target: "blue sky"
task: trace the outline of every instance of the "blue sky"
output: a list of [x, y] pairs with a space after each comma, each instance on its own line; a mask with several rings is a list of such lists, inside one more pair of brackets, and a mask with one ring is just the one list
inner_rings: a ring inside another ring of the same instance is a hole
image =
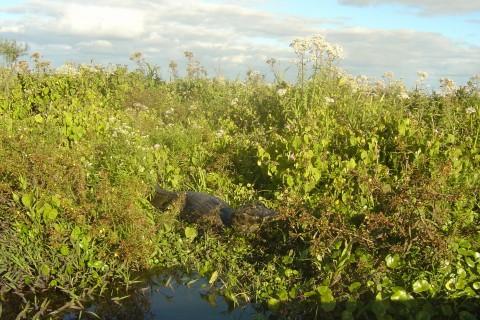
[[480, 27], [468, 22], [468, 20], [475, 19], [480, 19], [480, 11], [463, 14], [457, 14], [433, 15], [428, 16], [415, 14], [418, 10], [412, 7], [398, 4], [386, 4], [378, 6], [357, 7], [353, 6], [343, 5], [334, 0], [324, 0], [320, 1], [306, 0], [301, 1], [279, 1], [281, 5], [269, 5], [269, 9], [284, 13], [294, 13], [302, 16], [313, 17], [348, 17], [346, 24], [352, 26], [361, 26], [369, 28], [390, 29], [410, 29], [427, 32], [438, 32], [450, 37], [466, 41], [470, 41], [474, 44], [480, 44], [480, 33], [475, 29]]
[[342, 45], [346, 54], [340, 66], [353, 75], [364, 74], [373, 78], [380, 78], [384, 72], [390, 71], [410, 85], [414, 85], [417, 71], [427, 71], [430, 75], [429, 83], [434, 87], [440, 77], [449, 77], [462, 84], [471, 76], [480, 72], [480, 26], [480, 0], [354, 0], [308, 0], [300, 1], [278, 0], [234, 0], [230, 1], [212, 0], [69, 0], [42, 0], [14, 1], [0, 0], [0, 37], [27, 42], [32, 51], [39, 51], [57, 67], [67, 61], [130, 64], [128, 57], [134, 51], [142, 51], [149, 61], [161, 66], [164, 77], [168, 76], [168, 64], [171, 59], [184, 63], [183, 51], [191, 50], [212, 75], [220, 74], [229, 77], [242, 76], [249, 68], [267, 73], [266, 58], [275, 57], [283, 68], [291, 68], [294, 55], [288, 45], [295, 38], [322, 34], [328, 41]]

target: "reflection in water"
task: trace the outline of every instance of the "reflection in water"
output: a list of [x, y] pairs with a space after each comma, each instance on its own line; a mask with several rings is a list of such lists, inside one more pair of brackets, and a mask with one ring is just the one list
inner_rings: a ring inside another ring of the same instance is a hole
[[125, 319], [156, 319], [162, 320], [199, 319], [211, 320], [228, 319], [242, 320], [251, 319], [268, 319], [267, 315], [257, 310], [253, 304], [249, 304], [235, 308], [226, 302], [224, 298], [215, 294], [204, 279], [196, 280], [190, 280], [186, 278], [175, 279], [159, 275], [148, 277], [146, 286], [131, 293], [129, 297], [114, 304], [111, 300], [99, 301], [89, 307], [81, 313], [77, 312], [64, 315], [63, 320], [71, 320], [80, 318], [85, 319], [114, 319], [118, 320]]

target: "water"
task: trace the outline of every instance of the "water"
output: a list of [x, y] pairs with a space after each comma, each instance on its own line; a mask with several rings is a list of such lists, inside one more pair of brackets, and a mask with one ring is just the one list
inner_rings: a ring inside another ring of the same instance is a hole
[[84, 319], [95, 319], [94, 314], [103, 319], [137, 319], [174, 320], [195, 319], [214, 320], [233, 319], [237, 320], [246, 319], [267, 319], [268, 315], [257, 306], [253, 304], [248, 304], [234, 308], [222, 297], [216, 294], [210, 287], [205, 279], [193, 280], [186, 278], [175, 279], [163, 276], [150, 276], [143, 287], [134, 291], [129, 297], [114, 304], [111, 300], [98, 301], [82, 312], [72, 312], [64, 315], [63, 320]]

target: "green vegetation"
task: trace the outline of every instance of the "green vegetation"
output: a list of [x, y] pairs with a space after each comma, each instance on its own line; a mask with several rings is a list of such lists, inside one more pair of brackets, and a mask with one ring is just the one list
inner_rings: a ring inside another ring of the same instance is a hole
[[[335, 56], [319, 47], [298, 47], [294, 48], [301, 59], [299, 84], [289, 86], [278, 77], [274, 84], [267, 84], [253, 72], [245, 82], [206, 79], [189, 52], [189, 78], [161, 82], [156, 69], [137, 54], [139, 69], [132, 72], [123, 67], [73, 66], [54, 73], [36, 54], [34, 67], [19, 69], [12, 77], [10, 70], [2, 70], [0, 97], [0, 309], [6, 317], [18, 312], [22, 318], [55, 316], [55, 310], [74, 307], [98, 294], [115, 296], [133, 284], [135, 273], [154, 268], [198, 272], [233, 302], [256, 301], [288, 317], [308, 313], [324, 317], [407, 318], [425, 319], [456, 316], [472, 320], [479, 307], [469, 301], [480, 297], [480, 140], [480, 90], [478, 78], [457, 89], [447, 82], [440, 93], [427, 94], [421, 87], [408, 93], [401, 83], [388, 79], [376, 86], [341, 73], [334, 65]], [[259, 200], [280, 213], [279, 218], [266, 224], [254, 234], [232, 229], [220, 231], [178, 220], [174, 211], [158, 212], [148, 202], [157, 182], [166, 189], [210, 192], [234, 205]], [[306, 51], [312, 49], [316, 55], [313, 72], [307, 75]]]

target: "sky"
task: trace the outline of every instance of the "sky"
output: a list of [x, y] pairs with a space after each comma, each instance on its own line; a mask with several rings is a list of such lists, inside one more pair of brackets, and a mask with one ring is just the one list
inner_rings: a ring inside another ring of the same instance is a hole
[[191, 51], [212, 76], [224, 76], [230, 78], [243, 78], [248, 70], [257, 70], [267, 75], [271, 74], [265, 61], [272, 57], [278, 61], [278, 68], [291, 77], [296, 73], [293, 50], [289, 46], [293, 39], [322, 35], [330, 42], [344, 47], [344, 57], [338, 65], [349, 73], [380, 79], [385, 72], [390, 72], [413, 87], [419, 71], [427, 71], [430, 85], [435, 87], [441, 77], [447, 77], [461, 84], [480, 71], [480, 0], [306, 0], [302, 1], [274, 0], [96, 0], [0, 0], [0, 39], [14, 39], [28, 44], [31, 52], [39, 52], [56, 67], [66, 62], [133, 65], [129, 58], [133, 52], [141, 51], [149, 62], [160, 66], [163, 78], [169, 78], [168, 64], [173, 59], [183, 71], [185, 67], [184, 51]]

